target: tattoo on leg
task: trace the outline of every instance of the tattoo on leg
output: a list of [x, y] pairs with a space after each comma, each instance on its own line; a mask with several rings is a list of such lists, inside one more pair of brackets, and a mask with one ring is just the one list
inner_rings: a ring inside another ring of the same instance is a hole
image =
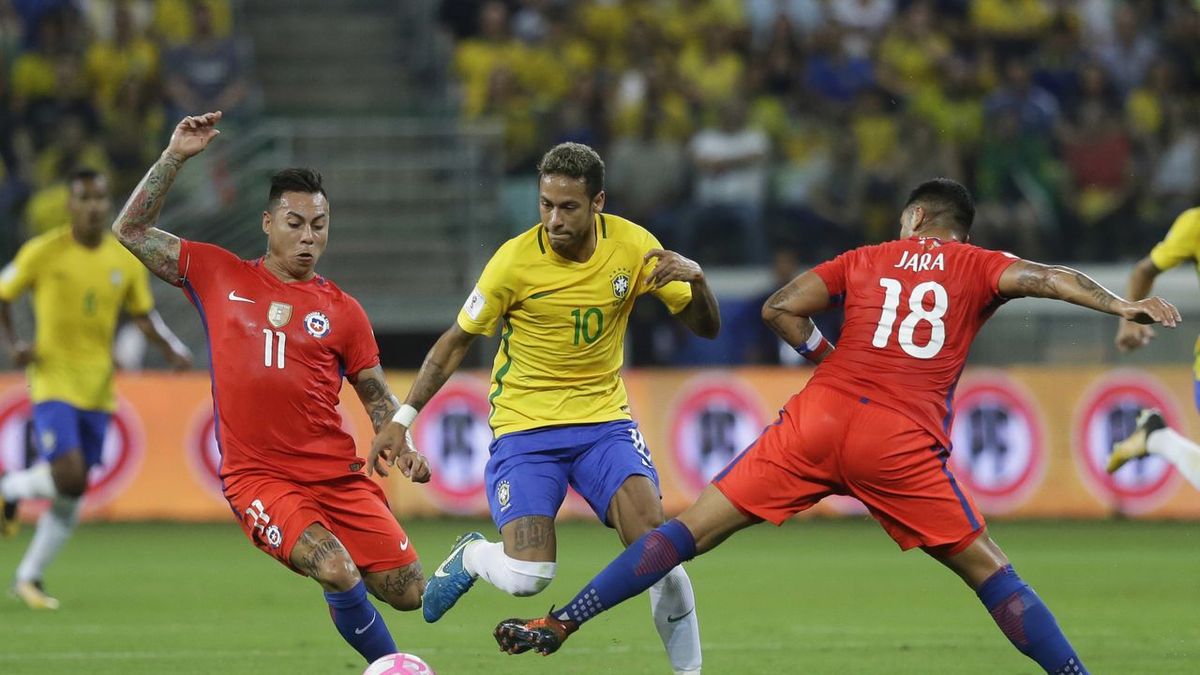
[[391, 571], [383, 577], [379, 583], [377, 595], [385, 599], [403, 596], [414, 584], [419, 585], [424, 579], [422, 568], [419, 562]]
[[518, 518], [514, 525], [514, 551], [522, 551], [532, 549], [541, 549], [546, 547], [554, 533], [552, 523], [541, 517]]
[[341, 556], [348, 558], [348, 554], [340, 542], [330, 534], [319, 539], [315, 536], [306, 531], [302, 534], [300, 543], [308, 548], [296, 566], [302, 571], [314, 579], [320, 579], [319, 572], [323, 563], [329, 559]]

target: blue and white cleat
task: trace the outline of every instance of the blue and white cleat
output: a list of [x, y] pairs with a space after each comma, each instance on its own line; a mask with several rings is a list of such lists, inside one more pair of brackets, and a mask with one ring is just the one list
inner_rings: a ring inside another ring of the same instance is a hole
[[463, 554], [466, 547], [471, 543], [485, 540], [484, 535], [479, 532], [468, 532], [457, 539], [448, 557], [441, 563], [428, 580], [422, 602], [424, 620], [429, 623], [437, 622], [473, 585], [476, 577], [470, 574], [464, 567]]

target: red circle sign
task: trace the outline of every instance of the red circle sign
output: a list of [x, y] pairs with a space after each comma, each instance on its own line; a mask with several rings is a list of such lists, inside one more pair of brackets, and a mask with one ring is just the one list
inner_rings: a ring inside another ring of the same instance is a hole
[[[88, 476], [88, 486], [84, 503], [87, 510], [100, 508], [115, 499], [139, 471], [144, 452], [144, 437], [140, 421], [133, 407], [119, 398], [117, 411], [111, 416], [101, 455], [101, 462], [90, 469]], [[9, 394], [0, 403], [0, 462], [8, 471], [25, 467], [26, 426], [32, 415], [32, 405], [24, 390]]]
[[686, 485], [694, 494], [698, 494], [716, 474], [744, 449], [757, 439], [766, 423], [763, 418], [763, 406], [757, 394], [738, 380], [731, 377], [701, 376], [685, 383], [681, 390], [688, 393], [677, 401], [672, 413], [672, 445], [676, 466]]
[[493, 437], [489, 422], [490, 406], [487, 399], [487, 381], [472, 377], [455, 377], [422, 410], [413, 430], [416, 445], [429, 461], [432, 469], [431, 492], [439, 506], [453, 513], [474, 514], [486, 512], [485, 483], [485, 468], [490, 455], [490, 446]]
[[967, 485], [980, 509], [986, 514], [1003, 514], [1018, 508], [1044, 479], [1046, 467], [1043, 425], [1032, 396], [1022, 387], [1000, 372], [973, 376], [958, 387], [954, 404], [955, 419], [951, 432], [953, 450], [950, 460], [955, 476]]
[[1105, 377], [1086, 394], [1078, 409], [1073, 440], [1076, 462], [1087, 485], [1097, 497], [1123, 512], [1136, 514], [1150, 511], [1163, 503], [1177, 487], [1174, 469], [1167, 461], [1152, 455], [1128, 463], [1113, 475], [1107, 474], [1106, 467], [1113, 444], [1125, 438], [1134, 430], [1137, 413], [1144, 408], [1156, 408], [1161, 411], [1168, 425], [1178, 428], [1180, 417], [1175, 400], [1157, 380], [1141, 372], [1119, 371]]

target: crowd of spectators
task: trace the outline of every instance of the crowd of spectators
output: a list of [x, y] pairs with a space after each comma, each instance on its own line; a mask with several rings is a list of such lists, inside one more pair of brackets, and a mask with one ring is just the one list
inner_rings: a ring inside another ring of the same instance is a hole
[[7, 260], [22, 239], [68, 223], [66, 176], [75, 168], [93, 168], [109, 175], [114, 199], [121, 200], [132, 189], [164, 145], [173, 120], [197, 111], [221, 109], [235, 122], [254, 108], [246, 58], [233, 33], [232, 0], [0, 0], [0, 223], [0, 256]]
[[1122, 260], [1142, 255], [1176, 215], [1200, 197], [1200, 3], [1184, 0], [442, 0], [439, 19], [455, 41], [454, 67], [465, 118], [493, 117], [504, 121], [505, 168], [515, 176], [529, 175], [545, 148], [567, 139], [597, 146], [608, 163], [609, 209], [649, 226], [665, 241], [709, 263], [766, 263], [770, 251], [792, 247], [805, 259], [820, 259], [854, 244], [894, 237], [899, 206], [911, 185], [933, 175], [957, 178], [971, 187], [978, 201], [975, 241], [1039, 259]]

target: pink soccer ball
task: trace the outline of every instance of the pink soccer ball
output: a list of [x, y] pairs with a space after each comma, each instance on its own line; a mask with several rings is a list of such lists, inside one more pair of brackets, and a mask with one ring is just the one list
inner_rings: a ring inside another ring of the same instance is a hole
[[435, 675], [435, 671], [422, 659], [414, 655], [406, 653], [395, 653], [380, 658], [368, 666], [363, 675]]

